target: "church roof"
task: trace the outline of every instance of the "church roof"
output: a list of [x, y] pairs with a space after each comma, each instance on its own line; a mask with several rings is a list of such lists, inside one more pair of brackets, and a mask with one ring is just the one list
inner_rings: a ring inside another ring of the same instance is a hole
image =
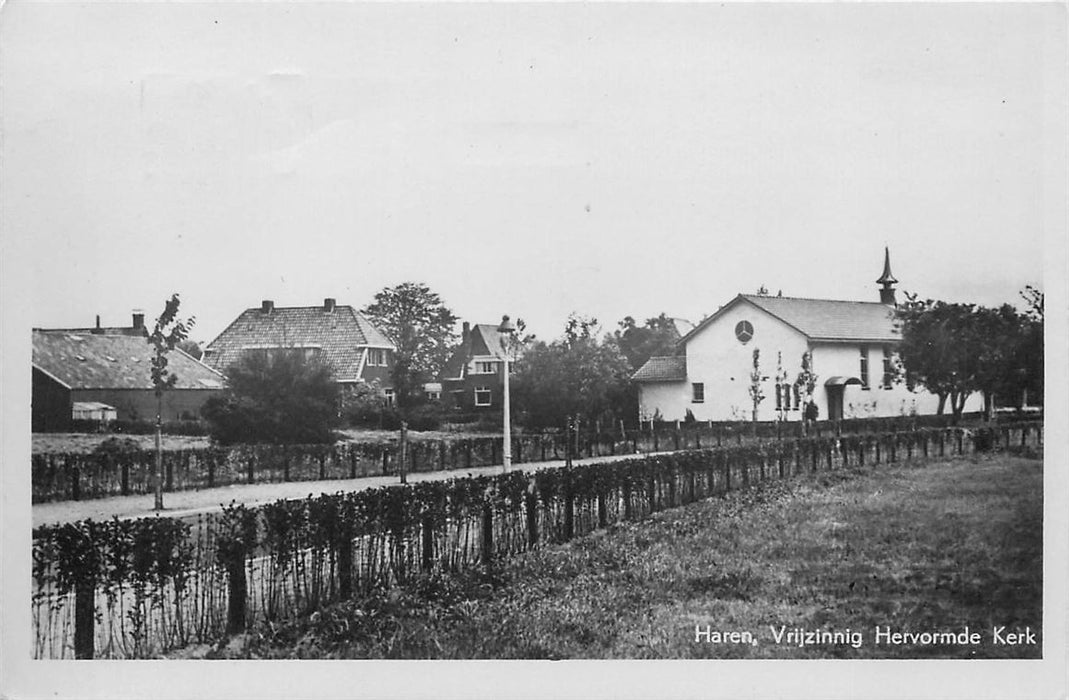
[[682, 339], [684, 343], [730, 308], [739, 303], [749, 303], [759, 308], [797, 330], [813, 341], [855, 341], [892, 342], [902, 339], [896, 326], [894, 308], [882, 303], [766, 296], [740, 294], [731, 302], [700, 324]]
[[649, 358], [632, 376], [632, 381], [643, 382], [682, 381], [686, 379], [686, 356], [655, 356]]

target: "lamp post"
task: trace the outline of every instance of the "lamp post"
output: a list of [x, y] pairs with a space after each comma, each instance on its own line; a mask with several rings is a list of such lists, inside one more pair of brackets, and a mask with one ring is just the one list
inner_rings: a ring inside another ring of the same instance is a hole
[[508, 315], [503, 315], [501, 323], [497, 330], [501, 336], [500, 342], [503, 354], [503, 470], [508, 471], [511, 467], [511, 437], [510, 404], [509, 357], [509, 340], [515, 331], [515, 327]]

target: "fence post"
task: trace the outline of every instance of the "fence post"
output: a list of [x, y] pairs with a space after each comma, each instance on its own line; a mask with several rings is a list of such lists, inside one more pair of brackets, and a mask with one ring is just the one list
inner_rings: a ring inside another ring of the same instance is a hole
[[[124, 497], [130, 494], [129, 487], [129, 461], [123, 457], [121, 467], [121, 493]], [[209, 487], [212, 473], [210, 466], [209, 469]]]
[[348, 526], [343, 526], [337, 553], [339, 584], [339, 595], [342, 600], [348, 599], [352, 594], [352, 573], [353, 569], [352, 556], [352, 532]]
[[597, 504], [598, 526], [600, 528], [605, 528], [607, 525], [607, 513], [605, 495], [604, 490], [600, 490], [597, 494]]
[[565, 541], [570, 541], [574, 535], [574, 517], [573, 496], [571, 484], [569, 478], [564, 487], [564, 537]]
[[723, 455], [723, 464], [725, 491], [731, 491], [731, 460], [729, 455]]
[[85, 581], [77, 583], [75, 595], [74, 648], [76, 659], [93, 659], [95, 642], [95, 581]]
[[80, 485], [80, 472], [79, 468], [76, 464], [68, 470], [68, 475], [70, 480], [72, 499], [76, 501], [80, 499], [81, 492]]
[[422, 521], [421, 530], [421, 561], [423, 571], [428, 571], [433, 568], [434, 558], [434, 534], [433, 521], [429, 516], [425, 516]]
[[647, 488], [649, 506], [649, 510], [651, 513], [657, 510], [656, 495], [656, 482], [652, 473], [648, 475]]
[[538, 530], [538, 522], [537, 513], [538, 502], [537, 495], [533, 493], [528, 493], [525, 498], [526, 512], [526, 520], [528, 535], [528, 543], [531, 548], [537, 544], [539, 535]]
[[484, 564], [489, 564], [493, 558], [493, 513], [491, 505], [488, 503], [483, 505], [482, 522], [482, 558]]
[[244, 553], [231, 559], [227, 567], [229, 583], [227, 617], [227, 634], [233, 634], [241, 633], [245, 628], [246, 619], [246, 602], [247, 586]]
[[670, 469], [667, 475], [669, 488], [668, 501], [668, 507], [671, 508], [678, 505], [676, 500], [677, 496], [677, 475], [674, 469]]

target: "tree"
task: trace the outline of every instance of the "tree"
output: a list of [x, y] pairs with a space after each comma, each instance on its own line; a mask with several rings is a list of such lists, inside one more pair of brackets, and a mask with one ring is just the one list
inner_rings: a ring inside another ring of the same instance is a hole
[[516, 362], [512, 383], [513, 403], [527, 426], [535, 428], [562, 427], [569, 416], [577, 416], [589, 424], [601, 420], [619, 420], [633, 410], [628, 401], [630, 365], [611, 334], [599, 340], [596, 319], [572, 315], [568, 320], [562, 337], [550, 343], [539, 341], [533, 343]]
[[168, 370], [168, 354], [180, 343], [187, 339], [189, 331], [195, 323], [195, 317], [185, 321], [178, 318], [180, 303], [179, 295], [175, 293], [165, 303], [165, 309], [157, 319], [151, 334], [146, 333], [148, 343], [154, 346], [154, 353], [151, 361], [150, 374], [155, 390], [157, 405], [155, 440], [156, 459], [155, 470], [155, 510], [163, 510], [163, 499], [162, 492], [163, 484], [161, 435], [162, 431], [162, 406], [164, 392], [174, 387], [178, 378], [172, 371]]
[[307, 359], [301, 351], [280, 349], [271, 351], [248, 351], [225, 371], [228, 385], [222, 396], [209, 398], [201, 412], [210, 425], [212, 438], [222, 444], [241, 442], [305, 444], [334, 442], [333, 429], [339, 421], [339, 390], [328, 365], [315, 359]]
[[803, 404], [808, 405], [812, 400], [818, 380], [818, 375], [813, 371], [812, 358], [811, 352], [807, 351], [803, 353], [801, 360], [801, 369], [794, 383], [795, 390], [800, 392], [803, 397]]
[[932, 300], [918, 301], [916, 295], [906, 294], [907, 301], [898, 307], [897, 314], [901, 324], [902, 338], [898, 351], [908, 386], [921, 385], [939, 398], [937, 413], [943, 415], [948, 398], [954, 419], [960, 418], [967, 397], [980, 388], [981, 353], [990, 343], [983, 337], [982, 324], [975, 305]]
[[396, 348], [391, 375], [398, 407], [404, 411], [414, 404], [421, 392], [422, 384], [435, 376], [448, 359], [456, 339], [455, 327], [458, 317], [446, 307], [439, 296], [422, 283], [408, 282], [386, 288], [376, 294], [373, 302], [361, 311], [379, 327]]
[[203, 356], [203, 351], [197, 342], [190, 340], [186, 340], [178, 343], [177, 347], [191, 356], [196, 360], [200, 360]]
[[750, 381], [749, 392], [752, 402], [753, 409], [752, 416], [753, 422], [757, 423], [759, 404], [765, 399], [762, 383], [768, 378], [761, 375], [759, 356], [759, 349], [755, 348], [752, 355], [752, 370], [750, 374]]
[[651, 357], [672, 354], [680, 338], [674, 320], [662, 312], [658, 317], [646, 319], [644, 325], [639, 326], [633, 317], [629, 316], [620, 321], [614, 335], [617, 344], [629, 363], [633, 371], [639, 369]]

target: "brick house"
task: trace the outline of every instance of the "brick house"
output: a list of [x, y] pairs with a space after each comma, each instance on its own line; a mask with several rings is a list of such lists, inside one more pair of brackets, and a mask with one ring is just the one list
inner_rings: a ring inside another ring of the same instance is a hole
[[222, 373], [248, 351], [299, 350], [307, 357], [319, 359], [331, 367], [336, 382], [345, 386], [376, 382], [388, 404], [394, 399], [390, 373], [394, 360], [395, 346], [362, 314], [349, 305], [337, 305], [334, 298], [326, 298], [321, 306], [276, 307], [272, 301], [264, 300], [260, 306], [246, 309], [204, 349], [204, 363]]
[[[101, 328], [98, 321], [96, 328], [58, 329], [32, 329], [32, 400], [31, 419], [33, 431], [70, 429], [74, 416], [126, 420], [155, 420], [157, 402], [150, 372], [154, 349], [147, 341], [143, 314], [136, 313], [131, 327]], [[176, 347], [168, 356], [170, 370], [177, 376], [177, 385], [163, 394], [162, 420], [167, 421], [199, 418], [200, 410], [206, 400], [224, 388], [224, 378], [218, 373]]]
[[[810, 353], [812, 369], [819, 377], [813, 396], [821, 418], [885, 417], [910, 414], [935, 414], [939, 398], [921, 388], [912, 390], [894, 381], [897, 344], [902, 340], [895, 321], [895, 279], [890, 271], [889, 254], [885, 251], [884, 272], [876, 282], [881, 285], [879, 302], [831, 300], [740, 294], [681, 338], [673, 356], [652, 357], [632, 377], [639, 387], [640, 419], [650, 419], [658, 414], [665, 420], [684, 419], [688, 410], [699, 420], [750, 420], [753, 408], [750, 393], [754, 349], [758, 349], [764, 399], [758, 406], [758, 419], [802, 420], [805, 401], [794, 384], [799, 373], [803, 354]], [[976, 393], [967, 400], [965, 411], [980, 410], [981, 397]]]
[[471, 324], [463, 322], [461, 342], [444, 366], [440, 379], [441, 400], [448, 406], [459, 410], [479, 412], [501, 410], [503, 384], [504, 348], [505, 336], [498, 331], [499, 326], [495, 324]]

